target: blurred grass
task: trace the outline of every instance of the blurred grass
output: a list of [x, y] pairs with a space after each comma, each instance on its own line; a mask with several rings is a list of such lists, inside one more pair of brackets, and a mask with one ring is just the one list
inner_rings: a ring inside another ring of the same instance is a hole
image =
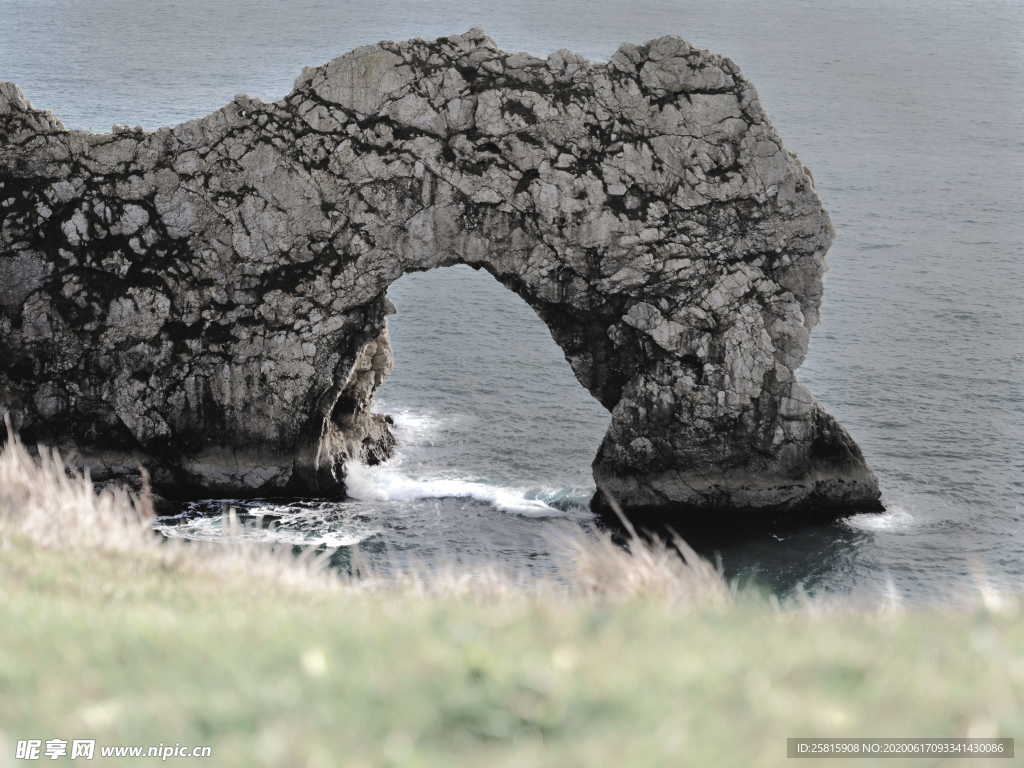
[[[12, 758], [16, 738], [97, 738], [101, 744], [213, 744], [215, 766], [488, 766], [659, 765], [761, 766], [785, 764], [786, 736], [1013, 736], [1024, 732], [1024, 623], [1015, 611], [917, 609], [888, 613], [774, 608], [762, 598], [740, 596], [734, 603], [682, 611], [670, 609], [664, 600], [635, 597], [622, 601], [553, 600], [550, 596], [507, 595], [498, 600], [395, 592], [295, 590], [265, 582], [178, 573], [115, 553], [73, 557], [9, 538], [0, 552], [0, 729], [4, 759]], [[916, 759], [914, 765], [958, 764]]]
[[[691, 556], [687, 564], [665, 546], [639, 544], [626, 553], [605, 538], [577, 536], [566, 540], [564, 583], [525, 582], [498, 571], [453, 567], [430, 572], [342, 579], [320, 562], [247, 544], [191, 545], [157, 539], [149, 528], [147, 504], [120, 492], [99, 494], [48, 453], [34, 459], [15, 440], [0, 453], [0, 765], [13, 764], [17, 739], [96, 739], [99, 745], [213, 745], [213, 758], [195, 764], [226, 766], [777, 766], [786, 764], [786, 737], [1012, 737], [1024, 734], [1024, 621], [1019, 600], [986, 591], [949, 604], [914, 607], [811, 598], [781, 606], [763, 594], [730, 589], [710, 565]], [[884, 765], [1010, 765], [1013, 760], [886, 760]], [[872, 764], [864, 760], [828, 760], [829, 766]], [[157, 760], [123, 759], [120, 764], [143, 765]]]

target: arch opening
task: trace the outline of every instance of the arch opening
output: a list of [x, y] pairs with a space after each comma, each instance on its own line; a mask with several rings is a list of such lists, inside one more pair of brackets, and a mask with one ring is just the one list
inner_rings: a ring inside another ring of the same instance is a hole
[[[372, 473], [364, 473], [348, 489], [353, 498], [363, 494], [387, 495], [389, 485], [401, 484], [400, 493], [434, 496], [461, 489], [448, 481], [459, 480], [564, 504], [588, 502], [593, 486], [590, 464], [611, 420], [606, 409], [581, 386], [544, 323], [526, 303], [486, 273], [461, 265], [404, 275], [390, 286], [386, 295], [398, 311], [388, 318], [388, 335], [396, 365], [375, 394], [376, 410], [392, 418], [398, 439], [394, 459], [379, 469], [376, 488], [366, 487], [375, 481]], [[485, 489], [462, 485], [461, 490], [487, 493]]]

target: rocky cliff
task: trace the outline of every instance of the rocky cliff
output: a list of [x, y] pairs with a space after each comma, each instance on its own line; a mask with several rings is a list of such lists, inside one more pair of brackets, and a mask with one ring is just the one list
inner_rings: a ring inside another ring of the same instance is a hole
[[593, 463], [596, 484], [631, 509], [681, 514], [695, 510], [819, 509], [877, 505], [879, 490], [856, 445], [795, 378], [820, 308], [825, 254], [833, 234], [809, 172], [784, 148], [749, 84], [731, 61], [672, 37], [621, 47], [607, 63], [591, 63], [566, 50], [541, 58], [502, 51], [478, 29], [461, 36], [367, 46], [302, 73], [289, 96], [273, 104], [242, 96], [209, 117], [153, 132], [117, 127], [108, 135], [67, 131], [52, 114], [35, 110], [13, 84], [0, 84], [0, 410], [8, 410], [26, 438], [59, 445], [98, 476], [123, 474], [145, 464], [158, 488], [174, 494], [344, 494], [346, 461], [384, 461], [394, 448], [388, 418], [372, 413], [374, 389], [393, 366], [386, 331], [388, 285], [405, 273], [458, 263], [484, 269], [530, 304], [546, 323], [579, 380], [611, 413], [611, 425]]

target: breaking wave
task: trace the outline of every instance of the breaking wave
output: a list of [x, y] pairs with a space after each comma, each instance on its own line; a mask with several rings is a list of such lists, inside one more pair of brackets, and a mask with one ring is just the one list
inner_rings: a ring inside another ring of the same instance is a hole
[[395, 429], [403, 445], [431, 445], [435, 443], [437, 433], [444, 427], [449, 425], [456, 417], [443, 418], [433, 413], [403, 409], [392, 409], [382, 402], [378, 402], [375, 407], [376, 412], [389, 414], [395, 420]]
[[541, 491], [521, 488], [497, 486], [475, 481], [455, 478], [413, 478], [392, 467], [385, 466], [369, 467], [353, 464], [347, 467], [347, 489], [351, 498], [362, 501], [387, 501], [408, 502], [425, 499], [459, 498], [470, 499], [489, 504], [500, 511], [530, 517], [563, 517], [569, 515], [574, 507], [583, 507], [588, 500], [584, 489], [569, 489]]
[[[196, 501], [187, 505], [182, 513], [171, 518], [162, 518], [155, 526], [156, 530], [169, 537], [200, 541], [246, 540], [300, 546], [324, 546], [333, 548], [353, 546], [380, 533], [380, 528], [350, 514], [340, 505], [329, 502], [308, 502], [276, 503], [272, 501], [227, 500]], [[238, 524], [232, 522], [233, 515]]]
[[857, 514], [845, 519], [846, 525], [856, 529], [872, 531], [891, 531], [900, 530], [910, 527], [914, 522], [914, 516], [904, 509], [897, 507], [890, 507], [886, 512], [878, 513], [876, 512]]

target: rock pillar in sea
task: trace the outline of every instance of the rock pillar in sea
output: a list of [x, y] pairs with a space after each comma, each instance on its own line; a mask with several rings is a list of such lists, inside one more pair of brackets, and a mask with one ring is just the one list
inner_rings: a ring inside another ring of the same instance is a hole
[[596, 486], [630, 510], [682, 515], [700, 511], [845, 508], [877, 504], [878, 486], [855, 443], [796, 378], [821, 302], [824, 261], [833, 233], [809, 172], [784, 148], [751, 87], [731, 61], [671, 36], [618, 49], [607, 63], [592, 63], [564, 49], [543, 58], [503, 51], [477, 29], [458, 36], [370, 45], [302, 73], [290, 94], [273, 104], [242, 96], [208, 117], [153, 132], [117, 127], [109, 135], [69, 131], [51, 113], [35, 110], [13, 84], [0, 84], [0, 410], [8, 411], [26, 439], [55, 444], [98, 477], [149, 468], [156, 487], [176, 494], [344, 494], [346, 462], [387, 460], [394, 446], [388, 418], [373, 413], [373, 392], [392, 367], [386, 327], [388, 285], [405, 273], [458, 263], [485, 270], [530, 304], [551, 330], [578, 379], [610, 412], [610, 427], [593, 463]]

